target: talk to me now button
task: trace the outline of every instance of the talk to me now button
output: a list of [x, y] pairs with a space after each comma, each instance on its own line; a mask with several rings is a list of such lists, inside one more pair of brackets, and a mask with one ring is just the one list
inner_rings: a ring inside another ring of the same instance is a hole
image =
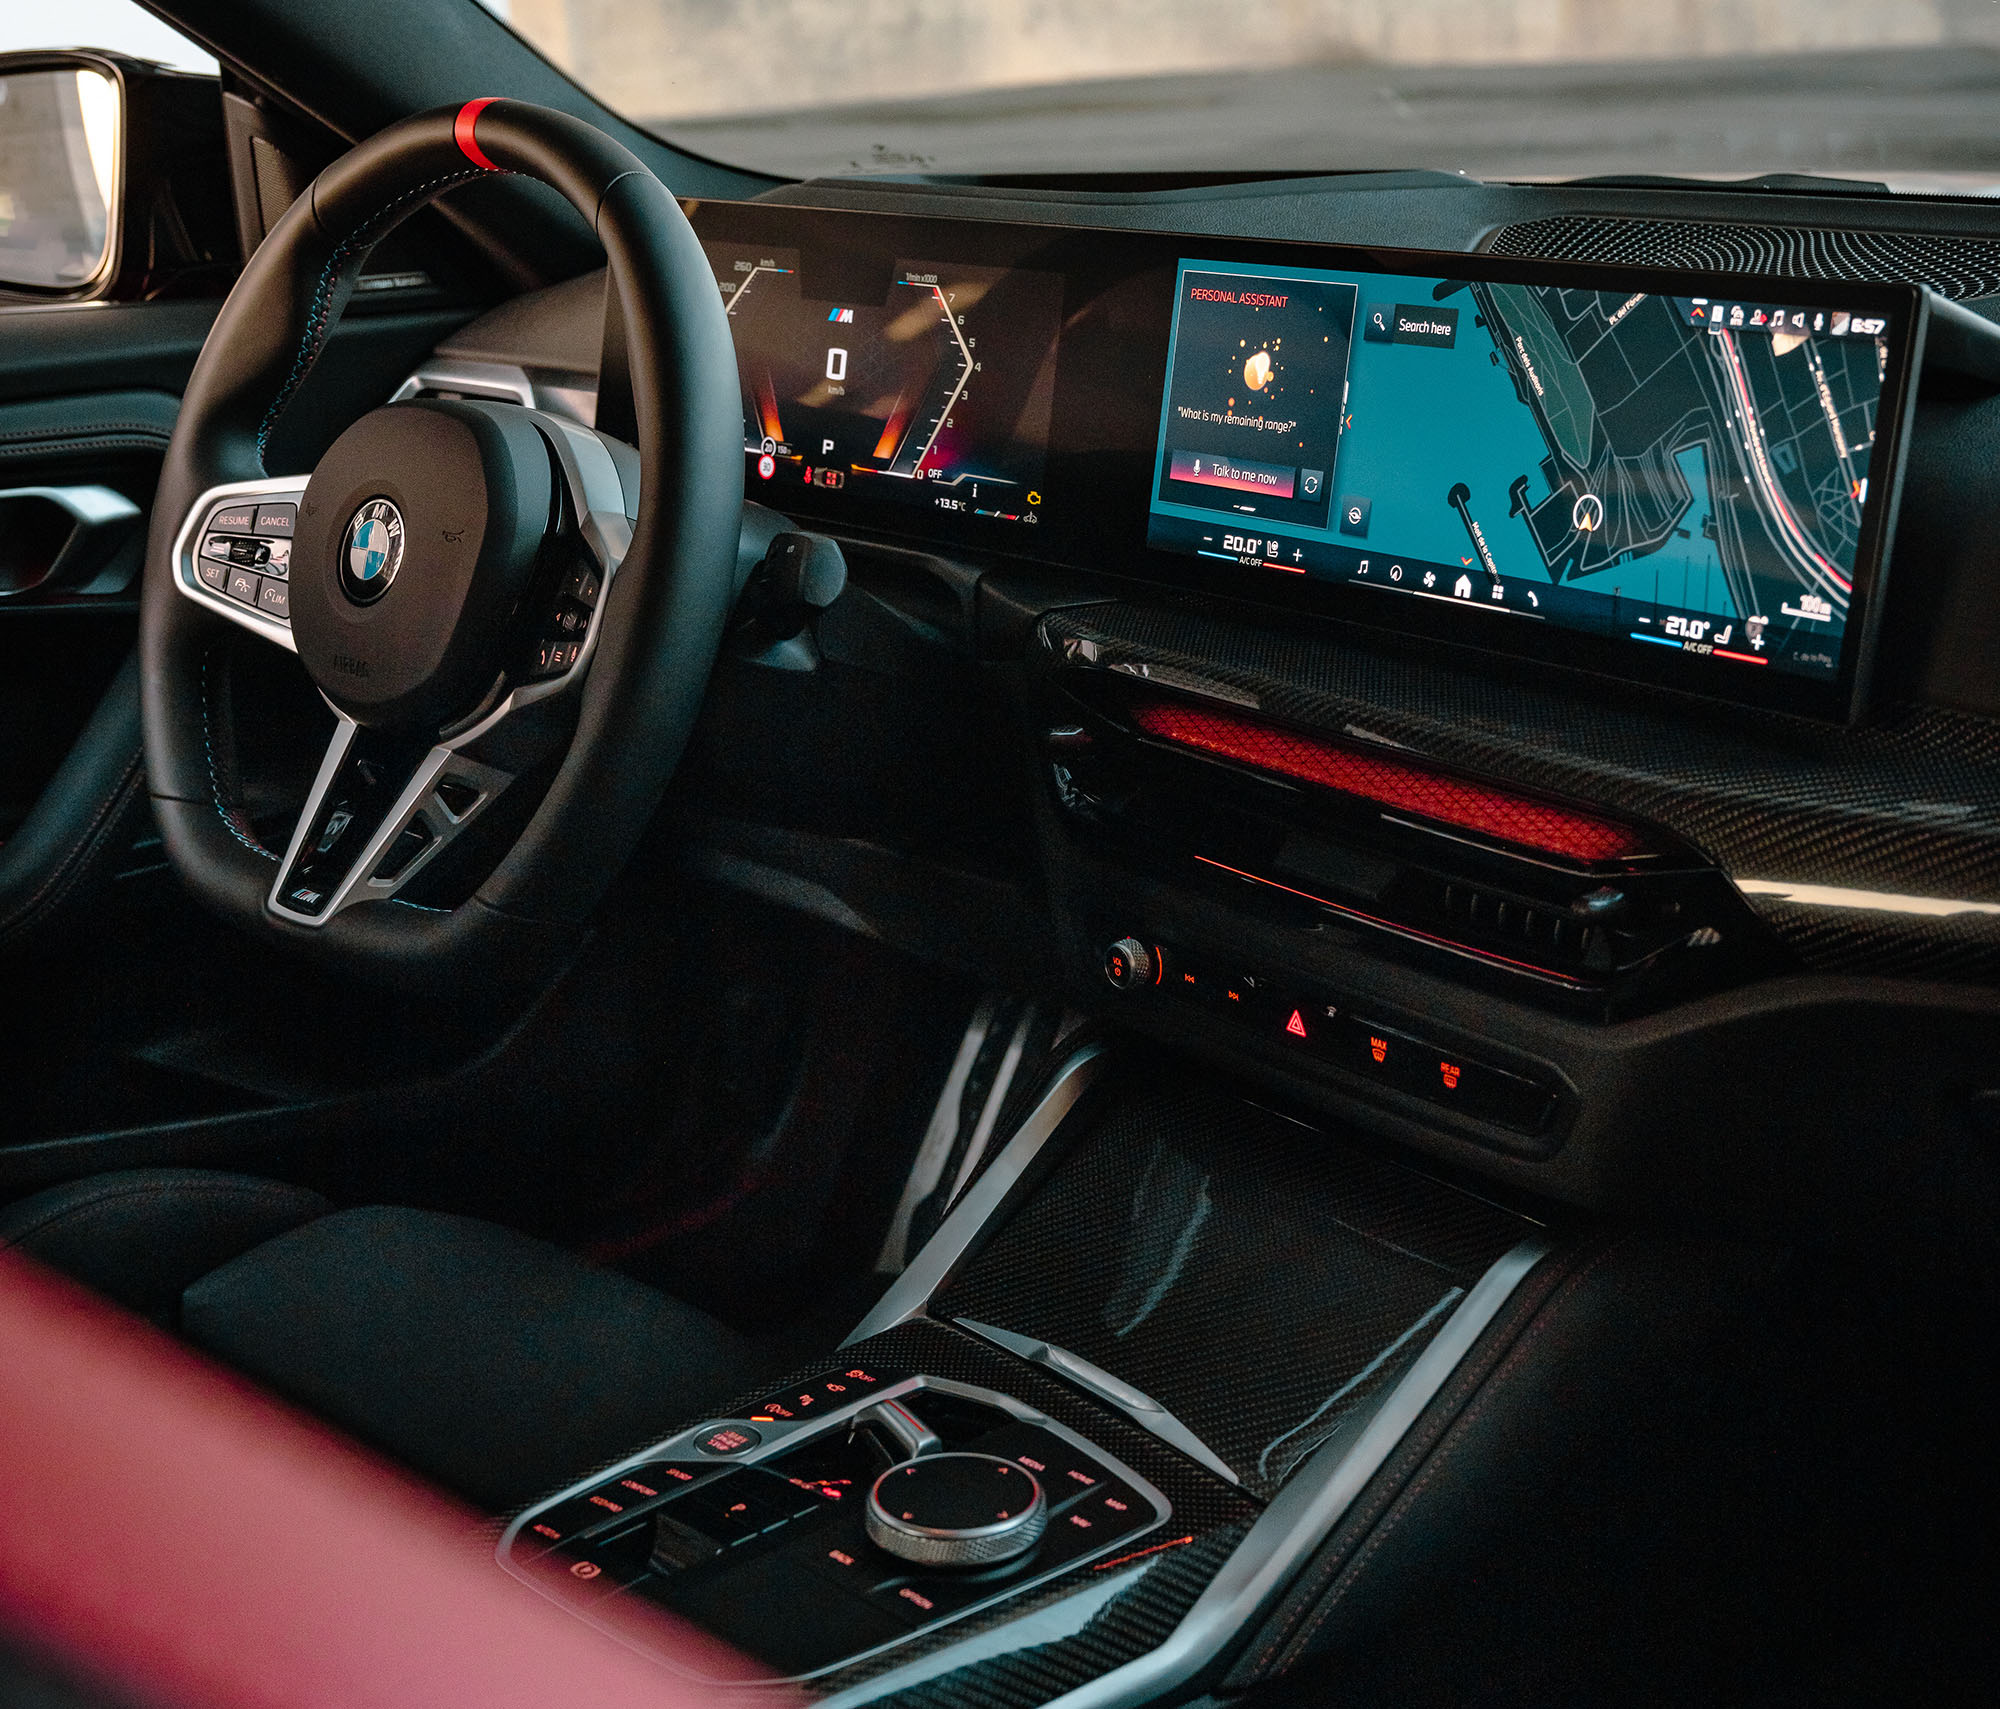
[[1170, 475], [1172, 480], [1289, 500], [1294, 495], [1295, 467], [1270, 465], [1259, 462], [1218, 457], [1204, 452], [1173, 451], [1170, 461]]

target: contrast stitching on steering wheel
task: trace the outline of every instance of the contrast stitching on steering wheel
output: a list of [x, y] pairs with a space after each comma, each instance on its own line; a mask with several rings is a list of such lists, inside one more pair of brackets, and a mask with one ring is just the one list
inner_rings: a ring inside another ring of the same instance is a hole
[[355, 251], [372, 247], [381, 224], [409, 202], [432, 199], [446, 189], [490, 175], [483, 169], [474, 168], [443, 175], [416, 187], [393, 200], [346, 237], [333, 249], [316, 283], [306, 325], [291, 370], [266, 413], [257, 433], [257, 454], [261, 465], [269, 438], [278, 417], [316, 362], [330, 327], [333, 289], [340, 270]]
[[203, 657], [201, 685], [201, 697], [204, 744], [213, 799], [218, 815], [235, 840], [252, 852], [274, 862], [279, 857], [261, 845], [239, 822], [241, 815], [227, 804], [220, 778], [212, 731], [212, 698], [210, 686], [210, 670], [215, 656], [212, 647]]

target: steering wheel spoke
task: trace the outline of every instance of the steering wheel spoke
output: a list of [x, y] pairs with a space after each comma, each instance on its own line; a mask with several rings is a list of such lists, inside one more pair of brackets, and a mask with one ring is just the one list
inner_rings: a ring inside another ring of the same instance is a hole
[[393, 898], [492, 805], [512, 780], [511, 774], [470, 758], [449, 743], [427, 744], [400, 734], [371, 730], [342, 715], [330, 741], [270, 893], [267, 905], [274, 914], [301, 925], [321, 926], [352, 905]]
[[488, 730], [510, 712], [568, 688], [584, 674], [594, 653], [606, 594], [632, 543], [632, 524], [626, 512], [637, 496], [637, 468], [621, 473], [612, 448], [616, 441], [545, 412], [529, 411], [554, 457], [561, 488], [563, 523], [543, 549], [556, 555], [553, 583], [540, 589], [522, 614], [530, 633], [525, 655], [516, 661], [504, 699], [459, 739], [461, 744]]
[[291, 476], [229, 483], [210, 488], [191, 506], [173, 547], [173, 577], [178, 591], [198, 604], [291, 651], [297, 651], [291, 627], [291, 559], [299, 505], [307, 484], [306, 476]]

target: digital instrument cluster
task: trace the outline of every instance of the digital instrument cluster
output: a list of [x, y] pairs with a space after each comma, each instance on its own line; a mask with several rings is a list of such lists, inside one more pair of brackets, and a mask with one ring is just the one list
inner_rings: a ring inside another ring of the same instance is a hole
[[706, 244], [736, 342], [743, 389], [744, 440], [750, 486], [809, 487], [831, 493], [852, 487], [889, 502], [1016, 525], [1038, 525], [1050, 428], [1063, 280], [1056, 274], [899, 256], [879, 258], [715, 242]]

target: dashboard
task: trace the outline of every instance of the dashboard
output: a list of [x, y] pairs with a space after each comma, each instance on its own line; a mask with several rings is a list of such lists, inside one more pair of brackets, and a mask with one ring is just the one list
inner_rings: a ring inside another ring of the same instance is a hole
[[703, 203], [694, 215], [737, 341], [749, 489], [801, 513], [1273, 604], [1728, 700], [1845, 720], [1863, 704], [1927, 308], [1916, 287], [1067, 229]]
[[[1944, 1228], [1971, 1147], [1991, 1147], [1993, 1019], [2000, 1013], [2000, 696], [1982, 688], [2000, 613], [1988, 557], [2000, 396], [1926, 367], [1938, 305], [1914, 284], [1870, 277], [1834, 236], [1814, 239], [1853, 277], [1690, 219], [1639, 244], [1608, 216], [1596, 236], [1549, 213], [1563, 198], [1434, 183], [1247, 192], [1236, 202], [908, 184], [791, 186], [785, 202], [691, 207], [735, 339], [747, 496], [839, 544], [848, 590], [802, 631], [778, 637], [753, 616], [724, 647], [669, 810], [687, 869], [999, 988], [1052, 997], [1268, 1092], [1277, 1111], [1325, 1112], [1483, 1181], [1617, 1217], [1855, 1242], [1864, 1252], [1901, 1206]], [[2000, 244], [1910, 245], [1871, 269], [2000, 297]], [[583, 367], [546, 333], [477, 334], [440, 352], [516, 364], [531, 400]], [[1514, 229], [1403, 221], [1434, 248], [1383, 241], [1415, 202], [1546, 219], [1537, 241], [1580, 259], [1502, 253]], [[1047, 1646], [1081, 1686], [1104, 1672], [1095, 1639]], [[601, 288], [579, 281], [569, 350], [594, 343]], [[1948, 693], [1935, 670], [1957, 648], [1971, 661]], [[1013, 1321], [983, 1302], [960, 1301], [974, 1322]], [[1191, 1199], [1163, 1192], [1178, 1237]], [[1084, 1330], [1036, 1330], [1087, 1350]]]
[[[1038, 977], [1052, 923], [1072, 972], [1143, 923], [1199, 970], [1251, 955], [1251, 912], [1297, 909], [1251, 970], [1286, 978], [1339, 943], [1397, 964], [1363, 1016], [1416, 1035], [1426, 1014], [1458, 1012], [1470, 1059], [1500, 990], [1514, 1038], [1535, 1037], [1553, 1006], [1605, 1017], [1689, 1000], [1662, 968], [1678, 956], [1707, 991], [1800, 972], [2000, 985], [2000, 693], [1990, 666], [2000, 627], [1989, 541], [1999, 536], [2000, 389], [1949, 359], [1948, 338], [2000, 294], [2000, 244], [1966, 205], [1756, 191], [1478, 185], [1437, 175], [1381, 175], [1167, 191], [862, 181], [791, 186], [760, 202], [687, 202], [738, 347], [747, 496], [841, 544], [851, 588], [799, 647], [732, 646], [717, 671], [712, 728], [686, 767], [728, 871], [796, 874], [895, 939]], [[486, 384], [588, 421], [603, 323], [602, 282], [586, 276], [448, 337], [433, 358], [443, 387]], [[1395, 775], [1364, 859], [1349, 824], [1299, 825], [1318, 776]], [[1273, 797], [1226, 801], [1151, 774], [1172, 732]], [[1617, 861], [1557, 858], [1519, 830], [1552, 804], [1562, 825], [1608, 824]], [[1003, 749], [974, 661], [1029, 667]], [[1033, 757], [1045, 812], [1013, 792], [1024, 728], [1040, 742], [1104, 740]], [[1562, 922], [1619, 897], [1632, 908], [1611, 948]], [[1144, 923], [1119, 909], [1142, 871], [1176, 901]], [[1083, 881], [1122, 812], [1115, 869]], [[1425, 811], [1445, 799], [1478, 807], [1470, 829]], [[1412, 996], [1414, 961], [1441, 975]]]

